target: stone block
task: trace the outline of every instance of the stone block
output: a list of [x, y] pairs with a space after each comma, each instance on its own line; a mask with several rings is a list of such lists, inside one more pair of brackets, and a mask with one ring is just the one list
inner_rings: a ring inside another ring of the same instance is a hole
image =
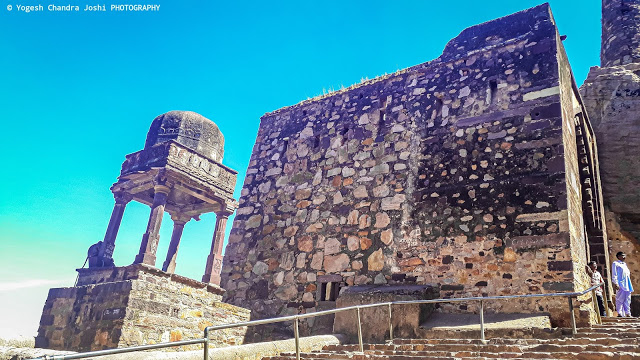
[[[433, 299], [438, 297], [438, 293], [433, 287], [425, 285], [361, 285], [349, 287], [340, 293], [336, 304], [337, 308], [352, 306], [394, 301]], [[394, 336], [406, 338], [416, 336], [419, 325], [430, 315], [434, 307], [429, 304], [413, 304], [409, 305], [392, 305], [392, 322], [394, 330]], [[381, 306], [372, 308], [361, 309], [361, 318], [363, 339], [364, 343], [380, 343], [389, 338], [389, 306]], [[357, 316], [355, 310], [335, 313], [333, 329], [334, 333], [344, 334], [349, 341], [357, 342]]]

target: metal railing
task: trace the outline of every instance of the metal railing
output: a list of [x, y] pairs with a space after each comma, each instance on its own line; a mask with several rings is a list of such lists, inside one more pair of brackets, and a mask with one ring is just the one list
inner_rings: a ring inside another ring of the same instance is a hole
[[525, 298], [567, 297], [572, 327], [572, 334], [577, 334], [576, 322], [574, 312], [573, 298], [584, 295], [591, 291], [593, 304], [597, 315], [597, 323], [602, 324], [594, 290], [605, 284], [602, 282], [580, 292], [495, 296], [421, 300], [413, 300], [386, 302], [362, 305], [358, 305], [310, 313], [258, 320], [218, 325], [205, 328], [203, 338], [172, 342], [96, 351], [66, 355], [46, 356], [30, 360], [70, 360], [147, 350], [195, 344], [203, 344], [203, 360], [209, 360], [209, 335], [211, 331], [240, 327], [245, 327], [292, 321], [293, 325], [295, 344], [296, 359], [300, 360], [299, 327], [299, 321], [303, 319], [355, 310], [356, 311], [359, 352], [364, 352], [362, 330], [361, 309], [388, 306], [389, 329], [390, 339], [393, 339], [392, 308], [395, 305], [426, 304], [479, 301], [480, 333], [481, 340], [485, 342], [484, 302], [488, 301]]

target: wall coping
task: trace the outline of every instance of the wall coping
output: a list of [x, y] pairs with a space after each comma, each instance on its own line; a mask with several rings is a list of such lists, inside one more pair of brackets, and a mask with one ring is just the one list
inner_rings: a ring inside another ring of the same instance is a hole
[[[227, 291], [217, 285], [209, 283], [205, 283], [200, 281], [176, 274], [167, 273], [157, 268], [144, 264], [131, 264], [131, 265], [119, 267], [91, 268], [82, 268], [76, 269], [80, 278], [98, 273], [105, 273], [105, 281], [92, 283], [95, 284], [109, 282], [113, 282], [139, 279], [139, 274], [144, 273], [163, 278], [167, 278], [172, 281], [197, 289], [204, 289], [211, 293], [222, 296]], [[122, 271], [123, 275], [122, 278], [112, 279], [117, 271]], [[82, 286], [91, 284], [83, 284]]]

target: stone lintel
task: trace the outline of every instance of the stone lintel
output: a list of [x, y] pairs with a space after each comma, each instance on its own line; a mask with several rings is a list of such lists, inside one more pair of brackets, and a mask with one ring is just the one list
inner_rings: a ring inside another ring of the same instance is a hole
[[173, 215], [174, 214], [178, 214], [194, 218], [202, 214], [218, 211], [217, 210], [221, 207], [213, 205], [206, 203], [208, 204], [197, 204], [200, 206], [178, 206], [170, 205], [166, 206], [166, 211]]
[[182, 214], [186, 216], [192, 216], [197, 214], [201, 214], [210, 212], [214, 212], [220, 206], [214, 206], [214, 204], [202, 203], [197, 204], [192, 204], [176, 207], [173, 210], [178, 214]]
[[336, 274], [330, 274], [326, 275], [318, 275], [317, 278], [317, 282], [341, 282], [343, 279], [342, 275]]
[[506, 240], [506, 246], [515, 249], [513, 250], [525, 251], [543, 248], [556, 247], [569, 248], [570, 244], [570, 234], [566, 232], [561, 233], [537, 236], [518, 236]]
[[349, 294], [391, 294], [400, 295], [423, 296], [425, 298], [430, 298], [437, 297], [438, 289], [431, 285], [417, 285], [399, 284], [397, 285], [359, 285], [347, 287], [341, 292], [341, 296]]
[[[237, 201], [233, 198], [233, 194], [224, 192], [217, 188], [203, 187], [196, 181], [190, 180], [183, 174], [174, 172], [169, 166], [166, 173], [169, 181], [173, 183], [173, 191], [181, 192], [195, 199], [200, 202], [187, 204], [175, 204], [170, 197], [165, 207], [166, 211], [172, 214], [179, 213], [193, 217], [204, 213], [215, 212], [228, 212], [233, 213], [238, 206]], [[130, 194], [135, 201], [151, 206], [153, 202], [153, 198], [149, 191], [154, 188], [153, 181], [156, 171], [151, 171], [141, 176], [136, 176], [135, 180], [122, 178], [111, 187], [112, 192], [119, 192]]]
[[499, 111], [492, 112], [475, 116], [467, 117], [463, 118], [459, 118], [455, 121], [455, 125], [459, 128], [464, 128], [481, 124], [486, 123], [490, 123], [494, 121], [498, 118], [504, 118], [518, 116], [523, 116], [529, 113], [531, 110], [530, 106], [528, 107], [518, 107], [511, 109]]
[[136, 174], [141, 176], [135, 176], [135, 179], [122, 177], [119, 177], [119, 181], [112, 185], [111, 190], [113, 192], [119, 192], [126, 193], [132, 195], [143, 193], [150, 189], [154, 188], [153, 178], [154, 180], [155, 174], [152, 172], [144, 174]]
[[191, 186], [185, 183], [180, 182], [175, 184], [174, 188], [179, 191], [188, 194], [193, 197], [203, 201], [210, 204], [220, 204], [224, 201], [228, 194], [221, 194], [220, 192], [210, 189], [206, 189], [200, 188], [196, 186]]
[[563, 210], [555, 212], [545, 212], [535, 213], [521, 214], [516, 217], [516, 222], [525, 222], [548, 221], [557, 221], [562, 220], [567, 218], [567, 210]]
[[544, 89], [527, 93], [523, 95], [523, 100], [524, 102], [537, 99], [539, 98], [557, 95], [560, 93], [559, 86], [555, 86], [548, 88]]
[[[222, 211], [233, 212], [238, 207], [237, 203], [233, 197], [233, 190], [229, 191], [191, 178], [183, 172], [168, 165], [165, 169], [168, 181], [172, 183], [173, 189], [184, 193], [205, 203], [206, 204], [188, 204], [183, 206], [204, 207], [211, 205], [219, 207], [208, 211]], [[149, 190], [154, 187], [153, 181], [157, 173], [156, 169], [143, 174], [136, 174], [135, 178], [130, 178], [126, 176], [119, 177], [119, 181], [114, 184], [111, 188], [112, 192], [118, 192], [130, 194], [134, 200], [149, 205], [152, 203], [153, 199], [149, 194]], [[171, 202], [167, 205], [172, 205]]]

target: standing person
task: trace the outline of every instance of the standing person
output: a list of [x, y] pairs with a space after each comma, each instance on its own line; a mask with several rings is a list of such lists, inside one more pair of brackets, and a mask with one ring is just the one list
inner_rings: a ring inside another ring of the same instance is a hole
[[[596, 261], [592, 261], [588, 264], [591, 276], [591, 286], [599, 284], [603, 282], [603, 278], [597, 269], [597, 265]], [[595, 289], [596, 296], [599, 310], [600, 314], [602, 317], [606, 316], [606, 311], [604, 303], [603, 293], [602, 286]]]
[[612, 280], [613, 286], [616, 291], [616, 308], [619, 317], [630, 317], [631, 313], [630, 308], [631, 294], [633, 290], [630, 277], [630, 270], [625, 262], [626, 254], [623, 252], [618, 252], [616, 256], [618, 260], [614, 261], [612, 265]]

